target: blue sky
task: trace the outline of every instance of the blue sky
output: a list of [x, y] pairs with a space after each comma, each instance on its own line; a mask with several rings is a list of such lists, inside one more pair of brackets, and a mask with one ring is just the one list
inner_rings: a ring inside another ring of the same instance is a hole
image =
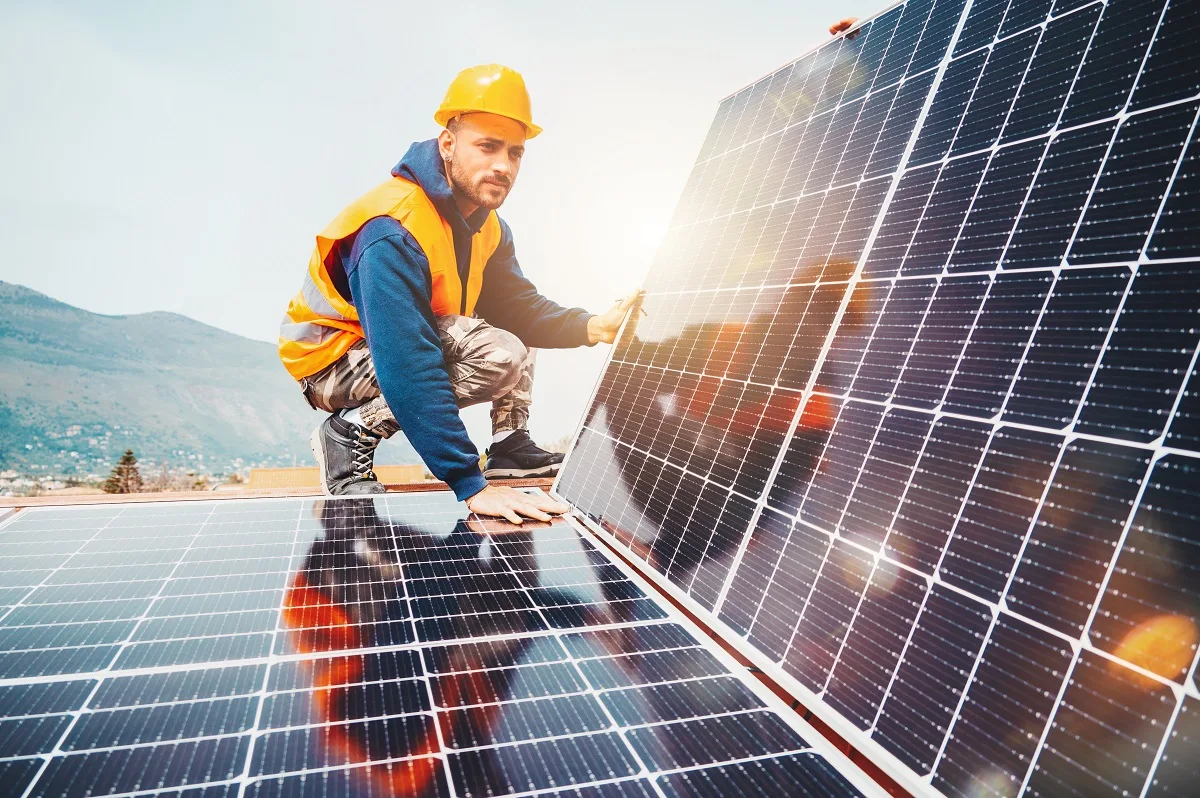
[[[0, 277], [103, 314], [171, 310], [252, 338], [273, 341], [279, 318], [298, 284], [316, 232], [349, 201], [383, 178], [411, 142], [437, 134], [431, 115], [453, 74], [471, 64], [499, 61], [523, 71], [532, 94], [535, 117], [547, 132], [531, 143], [518, 183], [500, 214], [511, 224], [523, 268], [544, 293], [560, 302], [600, 311], [641, 281], [720, 98], [823, 41], [834, 17], [871, 14], [877, 7], [820, 3], [572, 3], [143, 2], [5, 2], [0, 5], [0, 168], [0, 231], [8, 245]], [[532, 428], [536, 436], [559, 437], [572, 431], [604, 360], [599, 346], [594, 351], [546, 352], [540, 357]], [[469, 417], [472, 434], [486, 434], [486, 413], [479, 409]]]

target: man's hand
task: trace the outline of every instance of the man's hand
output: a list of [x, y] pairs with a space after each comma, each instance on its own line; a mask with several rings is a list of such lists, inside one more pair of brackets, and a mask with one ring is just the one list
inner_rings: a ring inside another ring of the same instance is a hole
[[857, 21], [858, 17], [847, 17], [829, 26], [829, 33], [832, 35], [836, 35], [845, 31], [852, 27]]
[[588, 321], [587, 328], [589, 344], [602, 343], [613, 343], [621, 326], [640, 294], [639, 290], [635, 291], [601, 315], [591, 317]]
[[540, 491], [528, 493], [501, 486], [490, 485], [483, 490], [467, 499], [466, 504], [469, 510], [481, 516], [502, 517], [514, 524], [522, 524], [523, 517], [543, 521], [551, 521], [551, 514], [561, 515], [569, 510], [569, 506], [556, 501]]

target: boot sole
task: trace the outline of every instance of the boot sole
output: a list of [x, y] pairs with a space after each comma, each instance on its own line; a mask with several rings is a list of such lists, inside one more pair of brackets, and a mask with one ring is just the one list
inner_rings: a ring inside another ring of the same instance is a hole
[[316, 459], [319, 469], [320, 486], [324, 495], [329, 496], [335, 495], [329, 489], [326, 474], [324, 452], [321, 434], [324, 424], [317, 427], [310, 436], [310, 447]]
[[562, 464], [553, 464], [553, 465], [541, 468], [525, 469], [488, 469], [483, 471], [483, 476], [487, 479], [512, 479], [545, 477], [556, 476]]

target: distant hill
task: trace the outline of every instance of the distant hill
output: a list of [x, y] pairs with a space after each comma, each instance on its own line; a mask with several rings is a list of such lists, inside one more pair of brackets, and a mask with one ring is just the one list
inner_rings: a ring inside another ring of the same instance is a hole
[[[312, 464], [307, 436], [323, 416], [307, 407], [295, 382], [280, 364], [273, 344], [243, 338], [174, 313], [156, 312], [124, 316], [106, 316], [79, 309], [22, 286], [0, 281], [0, 469], [25, 470], [37, 464], [66, 473], [95, 471], [130, 446], [142, 460], [207, 466], [206, 470], [221, 470], [238, 458], [249, 464]], [[420, 462], [412, 448], [398, 436], [380, 455], [380, 462]]]

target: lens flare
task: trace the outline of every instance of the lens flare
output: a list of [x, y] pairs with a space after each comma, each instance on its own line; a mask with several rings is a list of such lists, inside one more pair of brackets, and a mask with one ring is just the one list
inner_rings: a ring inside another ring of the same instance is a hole
[[[1192, 619], [1179, 615], [1159, 615], [1142, 622], [1127, 633], [1113, 653], [1118, 657], [1166, 679], [1176, 679], [1186, 671], [1192, 661], [1200, 635]], [[1137, 679], [1141, 687], [1148, 690], [1159, 685], [1147, 676], [1138, 674]], [[1118, 664], [1110, 662], [1110, 669], [1123, 671]]]

